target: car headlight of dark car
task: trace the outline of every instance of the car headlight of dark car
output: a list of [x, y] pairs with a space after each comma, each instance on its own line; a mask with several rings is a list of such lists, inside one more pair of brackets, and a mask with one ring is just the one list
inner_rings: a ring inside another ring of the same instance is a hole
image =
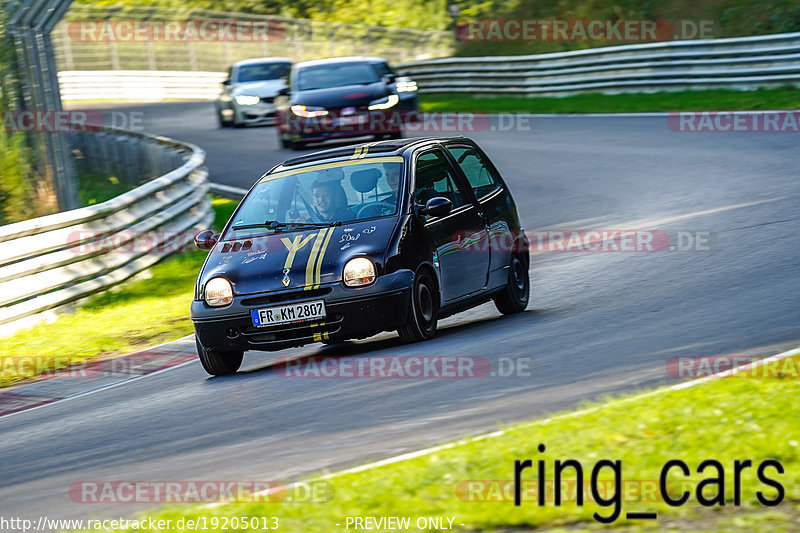
[[226, 279], [219, 276], [208, 281], [205, 286], [204, 295], [204, 300], [209, 306], [216, 307], [220, 307], [228, 305], [232, 302], [233, 298], [232, 284]]
[[293, 105], [290, 109], [294, 115], [306, 118], [311, 118], [316, 117], [328, 115], [328, 111], [324, 107], [314, 106], [297, 105]]
[[391, 94], [387, 96], [379, 99], [374, 100], [369, 103], [368, 110], [372, 111], [375, 110], [382, 110], [391, 108], [399, 102], [399, 97], [395, 94]]
[[359, 287], [368, 285], [374, 282], [376, 277], [376, 271], [374, 263], [369, 259], [365, 257], [357, 257], [348, 261], [344, 267], [343, 276], [344, 284], [349, 287]]

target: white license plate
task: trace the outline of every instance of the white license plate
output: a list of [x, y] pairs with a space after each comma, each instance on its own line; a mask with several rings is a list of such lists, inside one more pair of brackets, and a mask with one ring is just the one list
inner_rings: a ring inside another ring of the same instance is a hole
[[344, 116], [338, 118], [338, 126], [346, 126], [361, 125], [366, 124], [367, 120], [366, 116], [361, 115], [359, 116]]
[[305, 321], [326, 318], [325, 303], [321, 300], [280, 306], [275, 306], [263, 309], [251, 310], [252, 319], [254, 326], [268, 326], [299, 321]]

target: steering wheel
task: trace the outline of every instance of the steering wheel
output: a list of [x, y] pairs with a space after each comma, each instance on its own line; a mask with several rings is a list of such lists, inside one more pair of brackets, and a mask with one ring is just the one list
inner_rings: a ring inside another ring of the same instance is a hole
[[367, 203], [360, 208], [357, 214], [357, 219], [362, 219], [391, 213], [395, 211], [395, 206], [393, 203], [385, 201], [376, 201]]

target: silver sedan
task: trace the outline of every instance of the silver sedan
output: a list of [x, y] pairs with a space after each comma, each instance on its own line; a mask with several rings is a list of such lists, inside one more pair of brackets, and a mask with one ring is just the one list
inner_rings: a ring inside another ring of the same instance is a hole
[[276, 119], [276, 109], [273, 102], [279, 91], [286, 87], [286, 77], [291, 66], [291, 60], [287, 58], [273, 57], [246, 60], [235, 63], [230, 69], [228, 78], [222, 82], [222, 91], [216, 101], [216, 111], [220, 127], [240, 127], [251, 124], [273, 124]]

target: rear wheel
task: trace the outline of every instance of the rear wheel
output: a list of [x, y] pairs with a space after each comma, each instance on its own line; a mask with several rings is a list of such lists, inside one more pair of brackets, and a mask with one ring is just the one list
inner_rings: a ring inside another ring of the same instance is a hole
[[413, 284], [409, 311], [406, 323], [398, 329], [398, 333], [403, 342], [409, 343], [427, 340], [435, 336], [438, 319], [438, 297], [434, 280], [427, 269], [420, 269], [417, 273]]
[[498, 310], [504, 314], [511, 314], [521, 312], [526, 309], [529, 299], [530, 285], [528, 273], [528, 262], [526, 258], [520, 254], [514, 253], [511, 257], [508, 282], [503, 291], [493, 298], [495, 304]]
[[240, 368], [243, 358], [243, 352], [239, 351], [223, 351], [211, 350], [203, 347], [196, 337], [196, 346], [200, 361], [207, 373], [215, 376], [233, 374]]

